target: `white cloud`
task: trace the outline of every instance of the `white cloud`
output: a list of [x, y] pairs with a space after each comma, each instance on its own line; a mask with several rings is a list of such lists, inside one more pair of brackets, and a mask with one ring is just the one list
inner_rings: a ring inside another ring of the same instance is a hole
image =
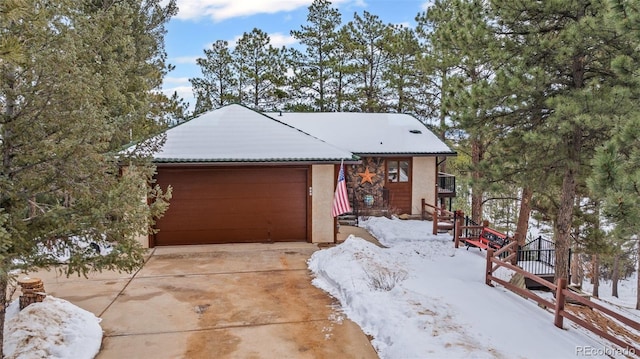
[[283, 46], [287, 46], [292, 44], [297, 43], [297, 40], [293, 37], [287, 34], [283, 34], [278, 32], [276, 33], [272, 33], [267, 35], [270, 37], [270, 42], [273, 47], [277, 47], [278, 48]]
[[421, 9], [424, 11], [426, 11], [431, 7], [434, 5], [434, 0], [427, 0], [421, 5]]
[[[161, 90], [166, 96], [170, 97], [176, 92], [179, 98], [182, 98], [185, 102], [189, 103], [189, 110], [193, 110], [195, 106], [195, 98], [193, 94], [192, 86], [190, 85], [178, 86], [166, 87]], [[165, 85], [167, 82], [167, 78], [165, 78]]]
[[187, 77], [172, 77], [168, 76], [164, 78], [163, 83], [166, 86], [187, 85], [191, 86], [190, 85], [189, 78]]
[[[307, 7], [311, 4], [313, 0], [178, 0], [179, 13], [176, 17], [183, 20], [196, 19], [207, 17], [217, 22], [236, 17], [249, 16], [262, 13], [266, 13], [271, 14], [283, 11], [291, 11], [303, 7]], [[333, 6], [349, 0], [337, 0], [332, 2]], [[361, 3], [363, 0], [356, 0], [356, 3]]]
[[402, 23], [397, 23], [394, 25], [400, 26], [404, 28], [412, 28], [412, 24], [408, 22], [400, 22]]
[[174, 57], [169, 59], [169, 62], [173, 64], [196, 64], [196, 60], [201, 57], [204, 57], [204, 55], [200, 55], [202, 56], [184, 56]]
[[[286, 46], [297, 43], [297, 40], [291, 36], [287, 34], [283, 34], [279, 32], [267, 34], [270, 39], [270, 43], [273, 47], [278, 48], [284, 46]], [[227, 41], [229, 45], [229, 50], [232, 51], [235, 47], [237, 42], [243, 35], [238, 35]], [[211, 43], [207, 45], [207, 48], [210, 48], [212, 44]]]
[[175, 91], [179, 98], [183, 98], [185, 101], [190, 103], [190, 107], [193, 107], [195, 103], [192, 87], [188, 77], [174, 77], [168, 76], [164, 78], [162, 91], [166, 96], [171, 97]]
[[220, 21], [236, 17], [248, 16], [260, 13], [275, 13], [283, 11], [291, 11], [301, 7], [306, 7], [310, 5], [313, 0], [262, 0], [258, 1], [254, 0], [178, 0], [179, 13], [176, 18], [183, 19], [197, 19], [203, 17], [208, 17], [216, 21]]

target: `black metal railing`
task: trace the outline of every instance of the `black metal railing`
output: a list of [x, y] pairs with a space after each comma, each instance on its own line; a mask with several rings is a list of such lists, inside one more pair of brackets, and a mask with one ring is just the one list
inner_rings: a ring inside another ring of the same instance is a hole
[[445, 196], [456, 197], [456, 177], [453, 175], [441, 172], [438, 172], [438, 194], [441, 196]]
[[481, 225], [472, 220], [469, 216], [465, 216], [464, 220], [464, 224], [463, 228], [462, 236], [466, 238], [474, 238], [479, 237], [482, 230], [480, 228], [476, 229], [464, 228], [464, 227], [469, 226], [479, 226]]
[[[540, 236], [526, 243], [523, 247], [518, 249], [518, 266], [531, 273], [538, 275], [555, 275], [555, 261], [556, 251], [554, 242], [543, 238], [544, 237]], [[569, 269], [567, 274], [569, 279], [571, 276], [571, 249], [569, 249], [568, 265]]]

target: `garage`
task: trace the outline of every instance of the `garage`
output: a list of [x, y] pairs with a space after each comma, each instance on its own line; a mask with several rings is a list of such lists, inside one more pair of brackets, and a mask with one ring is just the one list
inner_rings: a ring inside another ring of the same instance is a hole
[[192, 167], [158, 166], [157, 182], [164, 190], [170, 185], [173, 189], [170, 206], [164, 216], [157, 221], [156, 228], [160, 231], [154, 235], [153, 242], [155, 246], [200, 244], [259, 242], [308, 241], [308, 208], [309, 166], [296, 167], [266, 166], [242, 167]]

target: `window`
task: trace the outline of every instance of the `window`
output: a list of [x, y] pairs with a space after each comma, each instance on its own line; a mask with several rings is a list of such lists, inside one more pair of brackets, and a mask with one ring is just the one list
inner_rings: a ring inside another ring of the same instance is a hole
[[409, 182], [410, 176], [410, 161], [406, 160], [387, 160], [387, 182], [391, 182], [395, 183], [402, 182]]

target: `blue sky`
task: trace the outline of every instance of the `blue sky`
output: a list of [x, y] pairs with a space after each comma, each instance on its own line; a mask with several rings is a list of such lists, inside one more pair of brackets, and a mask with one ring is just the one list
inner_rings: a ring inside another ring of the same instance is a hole
[[[196, 64], [196, 59], [204, 56], [204, 50], [217, 40], [227, 40], [231, 45], [245, 32], [250, 32], [255, 26], [270, 35], [272, 46], [296, 46], [296, 42], [290, 35], [290, 31], [299, 29], [306, 21], [309, 6], [313, 0], [176, 0], [180, 11], [168, 24], [165, 44], [169, 62], [176, 68], [165, 77], [163, 89], [169, 96], [175, 91], [193, 107], [195, 103], [188, 78], [201, 77], [200, 69]], [[425, 10], [430, 0], [334, 0], [331, 5], [341, 11], [343, 24], [353, 19], [353, 14], [367, 11], [380, 17], [383, 22], [415, 27], [415, 15]]]

